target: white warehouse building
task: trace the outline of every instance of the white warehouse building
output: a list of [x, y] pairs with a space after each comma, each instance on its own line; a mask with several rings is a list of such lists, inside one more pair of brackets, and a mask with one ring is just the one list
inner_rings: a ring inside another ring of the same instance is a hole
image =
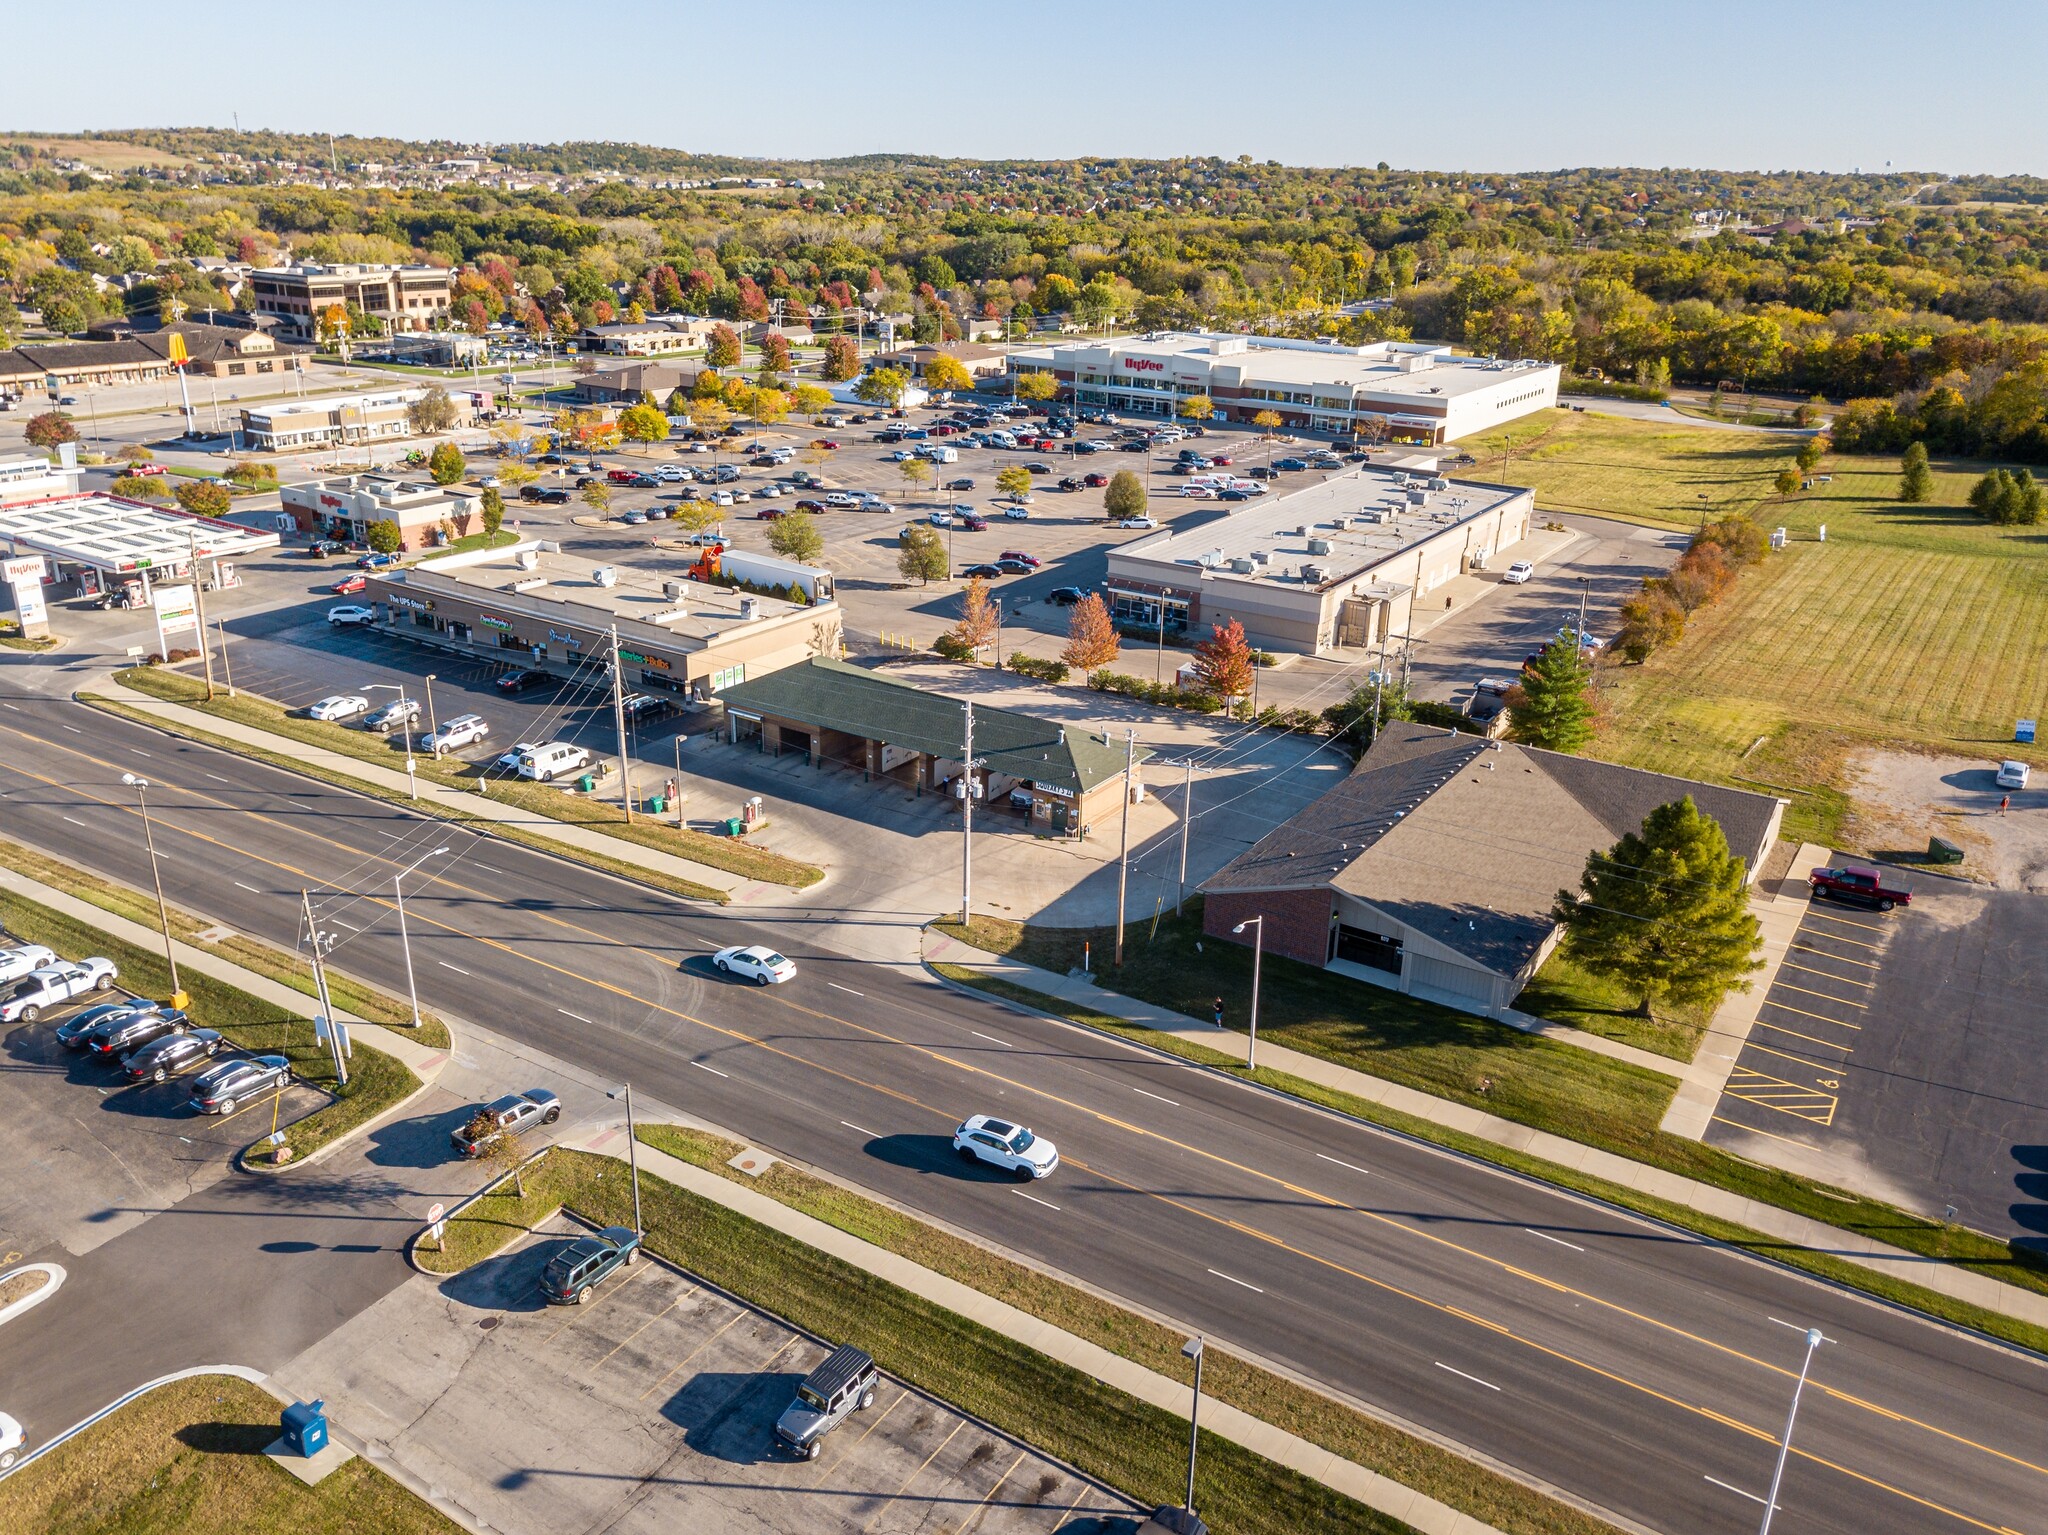
[[1442, 344], [1387, 341], [1347, 347], [1328, 340], [1204, 332], [1161, 332], [1118, 341], [1078, 341], [1011, 354], [1012, 373], [1049, 372], [1061, 382], [1061, 396], [1083, 406], [1101, 406], [1137, 415], [1174, 416], [1186, 398], [1206, 395], [1215, 406], [1215, 419], [1249, 423], [1261, 412], [1272, 410], [1286, 427], [1433, 446], [1486, 430], [1556, 404], [1562, 370], [1555, 363], [1460, 356]]

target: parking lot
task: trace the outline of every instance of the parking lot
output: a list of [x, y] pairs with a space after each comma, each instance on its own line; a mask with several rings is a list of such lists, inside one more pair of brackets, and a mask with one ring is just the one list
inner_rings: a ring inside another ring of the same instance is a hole
[[[77, 1008], [63, 1007], [5, 1033], [5, 1069], [0, 1075], [0, 1161], [9, 1175], [0, 1179], [0, 1251], [33, 1254], [54, 1244], [79, 1256], [228, 1174], [236, 1151], [278, 1126], [291, 1124], [330, 1101], [323, 1091], [298, 1083], [238, 1105], [230, 1115], [203, 1115], [189, 1106], [189, 1076], [239, 1053], [230, 1047], [162, 1083], [126, 1085], [119, 1066], [63, 1047], [53, 1032]], [[117, 990], [81, 998], [80, 1009], [125, 995]]]
[[2048, 1251], [2048, 1036], [2037, 1002], [2048, 979], [2048, 917], [2038, 897], [1886, 868], [1885, 879], [1912, 892], [1912, 905], [1884, 914], [1829, 902], [1808, 909], [1719, 1103], [1707, 1140], [1752, 1157], [1836, 1182], [1938, 1219], [1951, 1206], [1959, 1223]]
[[885, 1376], [874, 1405], [829, 1434], [820, 1460], [805, 1463], [774, 1448], [771, 1427], [802, 1377], [828, 1353], [819, 1343], [651, 1258], [616, 1272], [587, 1307], [542, 1306], [536, 1282], [549, 1257], [584, 1227], [559, 1216], [522, 1245], [451, 1280], [416, 1277], [276, 1373], [282, 1388], [325, 1399], [337, 1421], [495, 1529], [732, 1532], [817, 1530], [965, 1535], [1135, 1532], [1141, 1518], [1128, 1502], [1022, 1445]]

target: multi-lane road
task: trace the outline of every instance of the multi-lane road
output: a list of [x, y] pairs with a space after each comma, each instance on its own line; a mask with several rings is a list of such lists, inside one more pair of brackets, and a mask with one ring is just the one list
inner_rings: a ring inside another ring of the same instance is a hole
[[[160, 735], [50, 694], [50, 673], [0, 665], [0, 832], [141, 886], [150, 875], [124, 770], [147, 774], [171, 901], [285, 945], [295, 941], [299, 889], [313, 888], [340, 964], [402, 992], [405, 975], [388, 894], [394, 869], [446, 841], [408, 887], [407, 911], [421, 1002], [598, 1071], [774, 1150], [852, 1180], [1329, 1385], [1649, 1529], [1690, 1535], [1753, 1529], [1809, 1325], [1828, 1336], [1805, 1398], [1776, 1528], [1782, 1531], [2041, 1530], [2048, 1501], [2048, 1371], [2041, 1362], [1617, 1213], [1095, 1035], [942, 989], [914, 969], [859, 963], [813, 940], [829, 912], [763, 919], [694, 907], [629, 883]], [[1055, 1178], [1027, 1189], [962, 1170], [947, 1150], [953, 1123], [977, 1109], [1013, 1115], [1059, 1141], [1066, 1164]], [[706, 961], [716, 946], [770, 940], [800, 963], [794, 983], [762, 990], [721, 980]], [[0, 1380], [34, 1382], [35, 1314], [0, 1333]]]

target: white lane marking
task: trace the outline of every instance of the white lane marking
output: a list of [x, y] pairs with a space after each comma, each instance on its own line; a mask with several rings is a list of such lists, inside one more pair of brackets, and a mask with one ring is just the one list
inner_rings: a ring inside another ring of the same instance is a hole
[[348, 922], [338, 918], [330, 918], [335, 924], [350, 929], [351, 931], [360, 932], [363, 930], [360, 926]]
[[1214, 1276], [1261, 1294], [1265, 1293], [1261, 1288], [1210, 1267], [1207, 1271]]
[[496, 874], [503, 874], [505, 871], [479, 861], [475, 861], [473, 867]]
[[1140, 1088], [1133, 1087], [1132, 1091], [1172, 1106], [1179, 1107], [1178, 1102]]
[[11, 703], [6, 703], [8, 704], [0, 705], [13, 712], [21, 712], [19, 708]]
[[852, 1129], [861, 1134], [874, 1138], [878, 1138], [877, 1133], [847, 1121], [839, 1121], [844, 1127]]
[[1704, 1480], [1714, 1485], [1758, 1504], [1764, 1504], [1766, 1499], [1725, 1482], [1711, 1476], [1704, 1476]]
[[61, 818], [65, 821], [84, 828], [87, 824], [76, 818], [69, 815], [62, 815]]
[[1326, 1161], [1366, 1176], [1374, 1176], [1370, 1171], [1336, 1158], [1330, 1157], [1325, 1154], [1317, 1153], [1318, 1159]]
[[1585, 1252], [1584, 1248], [1548, 1233], [1529, 1228], [1522, 1228], [1528, 1233], [1567, 1247], [1574, 1251]]
[[204, 776], [217, 782], [232, 785], [232, 781], [219, 775], [207, 771]]
[[1498, 1392], [1501, 1388], [1494, 1384], [1455, 1368], [1440, 1361], [1435, 1361], [1436, 1367], [1479, 1385], [1487, 1389]]
[[725, 1073], [702, 1063], [693, 1061], [689, 1063], [696, 1067], [726, 1079], [729, 1075]]
[[77, 727], [66, 724], [62, 727], [72, 733], [77, 733], [82, 734], [83, 732]]
[[394, 831], [380, 827], [375, 829], [381, 834], [393, 838], [401, 838], [410, 834], [410, 831]]
[[467, 976], [471, 973], [463, 968], [445, 961], [438, 962], [443, 968], [447, 968]]
[[1011, 1189], [1013, 1194], [1059, 1213], [1060, 1207], [1038, 1197], [1025, 1192], [1020, 1189]]
[[245, 883], [240, 881], [233, 881], [236, 886], [247, 891], [260, 894], [264, 892], [257, 887]]
[[137, 755], [141, 755], [147, 758], [152, 758], [153, 754], [139, 748], [132, 747], [128, 748]]
[[828, 986], [848, 993], [860, 997], [864, 997], [864, 993], [858, 991], [835, 982], [828, 982]]
[[593, 1023], [592, 1019], [564, 1008], [557, 1008], [558, 1013], [588, 1024]]
[[303, 809], [312, 810], [317, 808], [302, 801], [288, 797], [288, 802]]
[[1015, 1048], [1012, 1044], [997, 1037], [988, 1035], [976, 1030], [968, 1031], [976, 1037], [999, 1045], [1005, 1048]]

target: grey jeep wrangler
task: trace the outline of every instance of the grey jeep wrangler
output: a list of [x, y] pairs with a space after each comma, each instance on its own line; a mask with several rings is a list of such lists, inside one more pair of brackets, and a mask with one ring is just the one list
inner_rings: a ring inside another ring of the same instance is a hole
[[774, 1432], [778, 1443], [801, 1457], [814, 1460], [821, 1454], [823, 1437], [853, 1412], [872, 1406], [879, 1374], [875, 1363], [865, 1351], [851, 1345], [841, 1345], [823, 1361], [800, 1383], [795, 1400], [785, 1409], [776, 1422]]

